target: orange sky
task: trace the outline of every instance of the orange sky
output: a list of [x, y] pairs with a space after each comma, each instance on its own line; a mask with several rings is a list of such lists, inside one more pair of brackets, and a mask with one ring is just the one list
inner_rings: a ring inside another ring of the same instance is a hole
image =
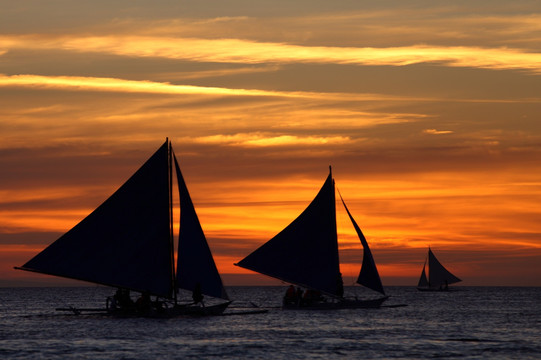
[[[54, 283], [57, 279], [14, 270], [69, 229], [109, 196], [169, 137], [172, 141], [198, 213], [226, 285], [267, 283], [271, 281], [232, 265], [285, 227], [307, 206], [322, 185], [330, 164], [338, 187], [372, 248], [384, 285], [416, 285], [429, 244], [441, 261], [468, 285], [541, 285], [541, 118], [541, 11], [533, 1], [404, 2], [244, 1], [90, 1], [1, 1], [0, 19], [0, 286]], [[363, 252], [344, 211], [337, 205], [342, 271], [346, 276], [356, 276]]]

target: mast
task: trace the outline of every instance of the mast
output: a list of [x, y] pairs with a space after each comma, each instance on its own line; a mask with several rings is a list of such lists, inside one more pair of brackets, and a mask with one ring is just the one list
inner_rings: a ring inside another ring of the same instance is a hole
[[335, 181], [332, 174], [332, 167], [333, 166], [329, 165], [329, 176], [331, 179], [332, 184], [331, 195], [331, 214], [332, 221], [331, 219], [332, 228], [331, 233], [334, 235], [332, 236], [334, 243], [334, 249], [336, 269], [337, 273], [335, 277], [336, 281], [336, 294], [339, 298], [343, 297], [344, 286], [343, 281], [342, 274], [340, 270], [340, 265], [338, 243], [338, 234], [336, 218], [336, 208], [335, 185]]
[[171, 274], [173, 294], [174, 303], [177, 303], [177, 289], [175, 272], [174, 251], [174, 244], [173, 221], [173, 183], [172, 160], [172, 143], [166, 137], [166, 141], [168, 144], [168, 180], [169, 202], [169, 236], [170, 248]]

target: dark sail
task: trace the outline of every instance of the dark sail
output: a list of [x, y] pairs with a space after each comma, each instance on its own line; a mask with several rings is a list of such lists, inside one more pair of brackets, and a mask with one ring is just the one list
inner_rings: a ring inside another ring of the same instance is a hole
[[334, 182], [330, 173], [321, 189], [310, 205], [305, 209], [303, 213], [277, 235], [243, 259], [237, 265], [287, 282], [314, 289], [340, 297], [342, 284], [339, 268], [339, 261], [337, 239]]
[[170, 226], [169, 167], [168, 140], [156, 152], [134, 175], [100, 206], [73, 228], [21, 267], [21, 269], [144, 292], [170, 298], [173, 290]]
[[452, 284], [461, 281], [460, 279], [448, 271], [437, 259], [429, 247], [428, 258], [429, 275], [428, 280], [430, 288], [437, 288]]
[[417, 286], [420, 287], [428, 287], [429, 285], [428, 280], [426, 274], [425, 267], [426, 269], [426, 260], [425, 263], [423, 266], [423, 268], [422, 273]]
[[368, 244], [360, 228], [352, 216], [343, 199], [341, 195], [340, 196], [341, 200], [363, 246], [363, 261], [359, 276], [357, 280], [357, 283], [385, 295], [384, 289], [381, 280], [374, 260], [370, 249]]
[[200, 223], [176, 158], [173, 154], [177, 177], [180, 201], [180, 224], [178, 248], [177, 269], [177, 287], [187, 290], [193, 291], [198, 283], [202, 293], [206, 295], [227, 300], [229, 299], [223, 286], [222, 281], [217, 269]]

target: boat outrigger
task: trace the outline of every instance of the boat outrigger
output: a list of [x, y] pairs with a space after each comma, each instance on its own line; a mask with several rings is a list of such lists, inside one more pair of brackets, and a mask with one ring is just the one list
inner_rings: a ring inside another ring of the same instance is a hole
[[[283, 309], [332, 309], [355, 308], [379, 308], [387, 298], [373, 257], [367, 242], [363, 234], [340, 195], [343, 204], [362, 244], [364, 251], [362, 267], [356, 282], [383, 295], [372, 299], [344, 298], [344, 287], [340, 270], [337, 233], [335, 197], [335, 186], [331, 167], [329, 174], [322, 188], [308, 207], [289, 225], [274, 237], [240, 261], [236, 265], [283, 281], [291, 284], [287, 291], [283, 301]], [[296, 290], [293, 285], [299, 286]]]
[[[183, 315], [221, 315], [231, 302], [226, 292], [198, 218], [169, 139], [111, 196], [101, 205], [74, 227], [18, 269], [85, 281], [117, 288], [116, 293], [107, 300], [105, 309], [61, 309], [76, 312], [102, 310], [108, 314], [124, 316], [159, 316], [169, 317]], [[173, 165], [175, 170], [180, 202], [180, 224], [176, 272], [174, 261], [173, 215]], [[192, 292], [193, 301], [182, 303], [176, 298], [180, 288]], [[204, 303], [203, 296], [208, 296], [223, 302], [211, 305]], [[140, 293], [138, 301], [132, 301], [130, 291]]]

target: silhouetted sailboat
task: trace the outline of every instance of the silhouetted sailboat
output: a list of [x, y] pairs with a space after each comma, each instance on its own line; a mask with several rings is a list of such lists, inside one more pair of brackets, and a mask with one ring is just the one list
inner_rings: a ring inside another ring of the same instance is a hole
[[[69, 231], [18, 269], [85, 281], [118, 288], [116, 296], [107, 302], [107, 311], [111, 313], [173, 316], [185, 314], [221, 314], [230, 303], [202, 229], [170, 142], [166, 141], [132, 177], [101, 205]], [[180, 204], [180, 226], [178, 244], [177, 270], [175, 275], [173, 228], [173, 165], [176, 170]], [[193, 291], [194, 302], [182, 305], [177, 302], [178, 289]], [[227, 301], [211, 306], [205, 306], [202, 301], [203, 294]], [[143, 293], [141, 304], [132, 302], [128, 291]], [[150, 295], [156, 296], [156, 301], [150, 301]]]
[[285, 297], [283, 308], [295, 308], [329, 309], [348, 308], [378, 307], [388, 298], [385, 294], [374, 260], [365, 238], [342, 199], [343, 204], [355, 228], [364, 249], [363, 263], [357, 282], [384, 295], [376, 299], [356, 299], [344, 298], [343, 293], [344, 289], [339, 266], [339, 258], [337, 238], [335, 195], [335, 186], [331, 170], [322, 188], [312, 202], [300, 216], [278, 234], [235, 265], [270, 276], [306, 289], [303, 295], [296, 293], [291, 285]]
[[[427, 259], [426, 258], [418, 284], [417, 289], [421, 291], [444, 291], [449, 289], [448, 286], [454, 283], [460, 282], [461, 280], [446, 269], [437, 259], [429, 247]], [[428, 263], [428, 278], [426, 273], [427, 261]]]

